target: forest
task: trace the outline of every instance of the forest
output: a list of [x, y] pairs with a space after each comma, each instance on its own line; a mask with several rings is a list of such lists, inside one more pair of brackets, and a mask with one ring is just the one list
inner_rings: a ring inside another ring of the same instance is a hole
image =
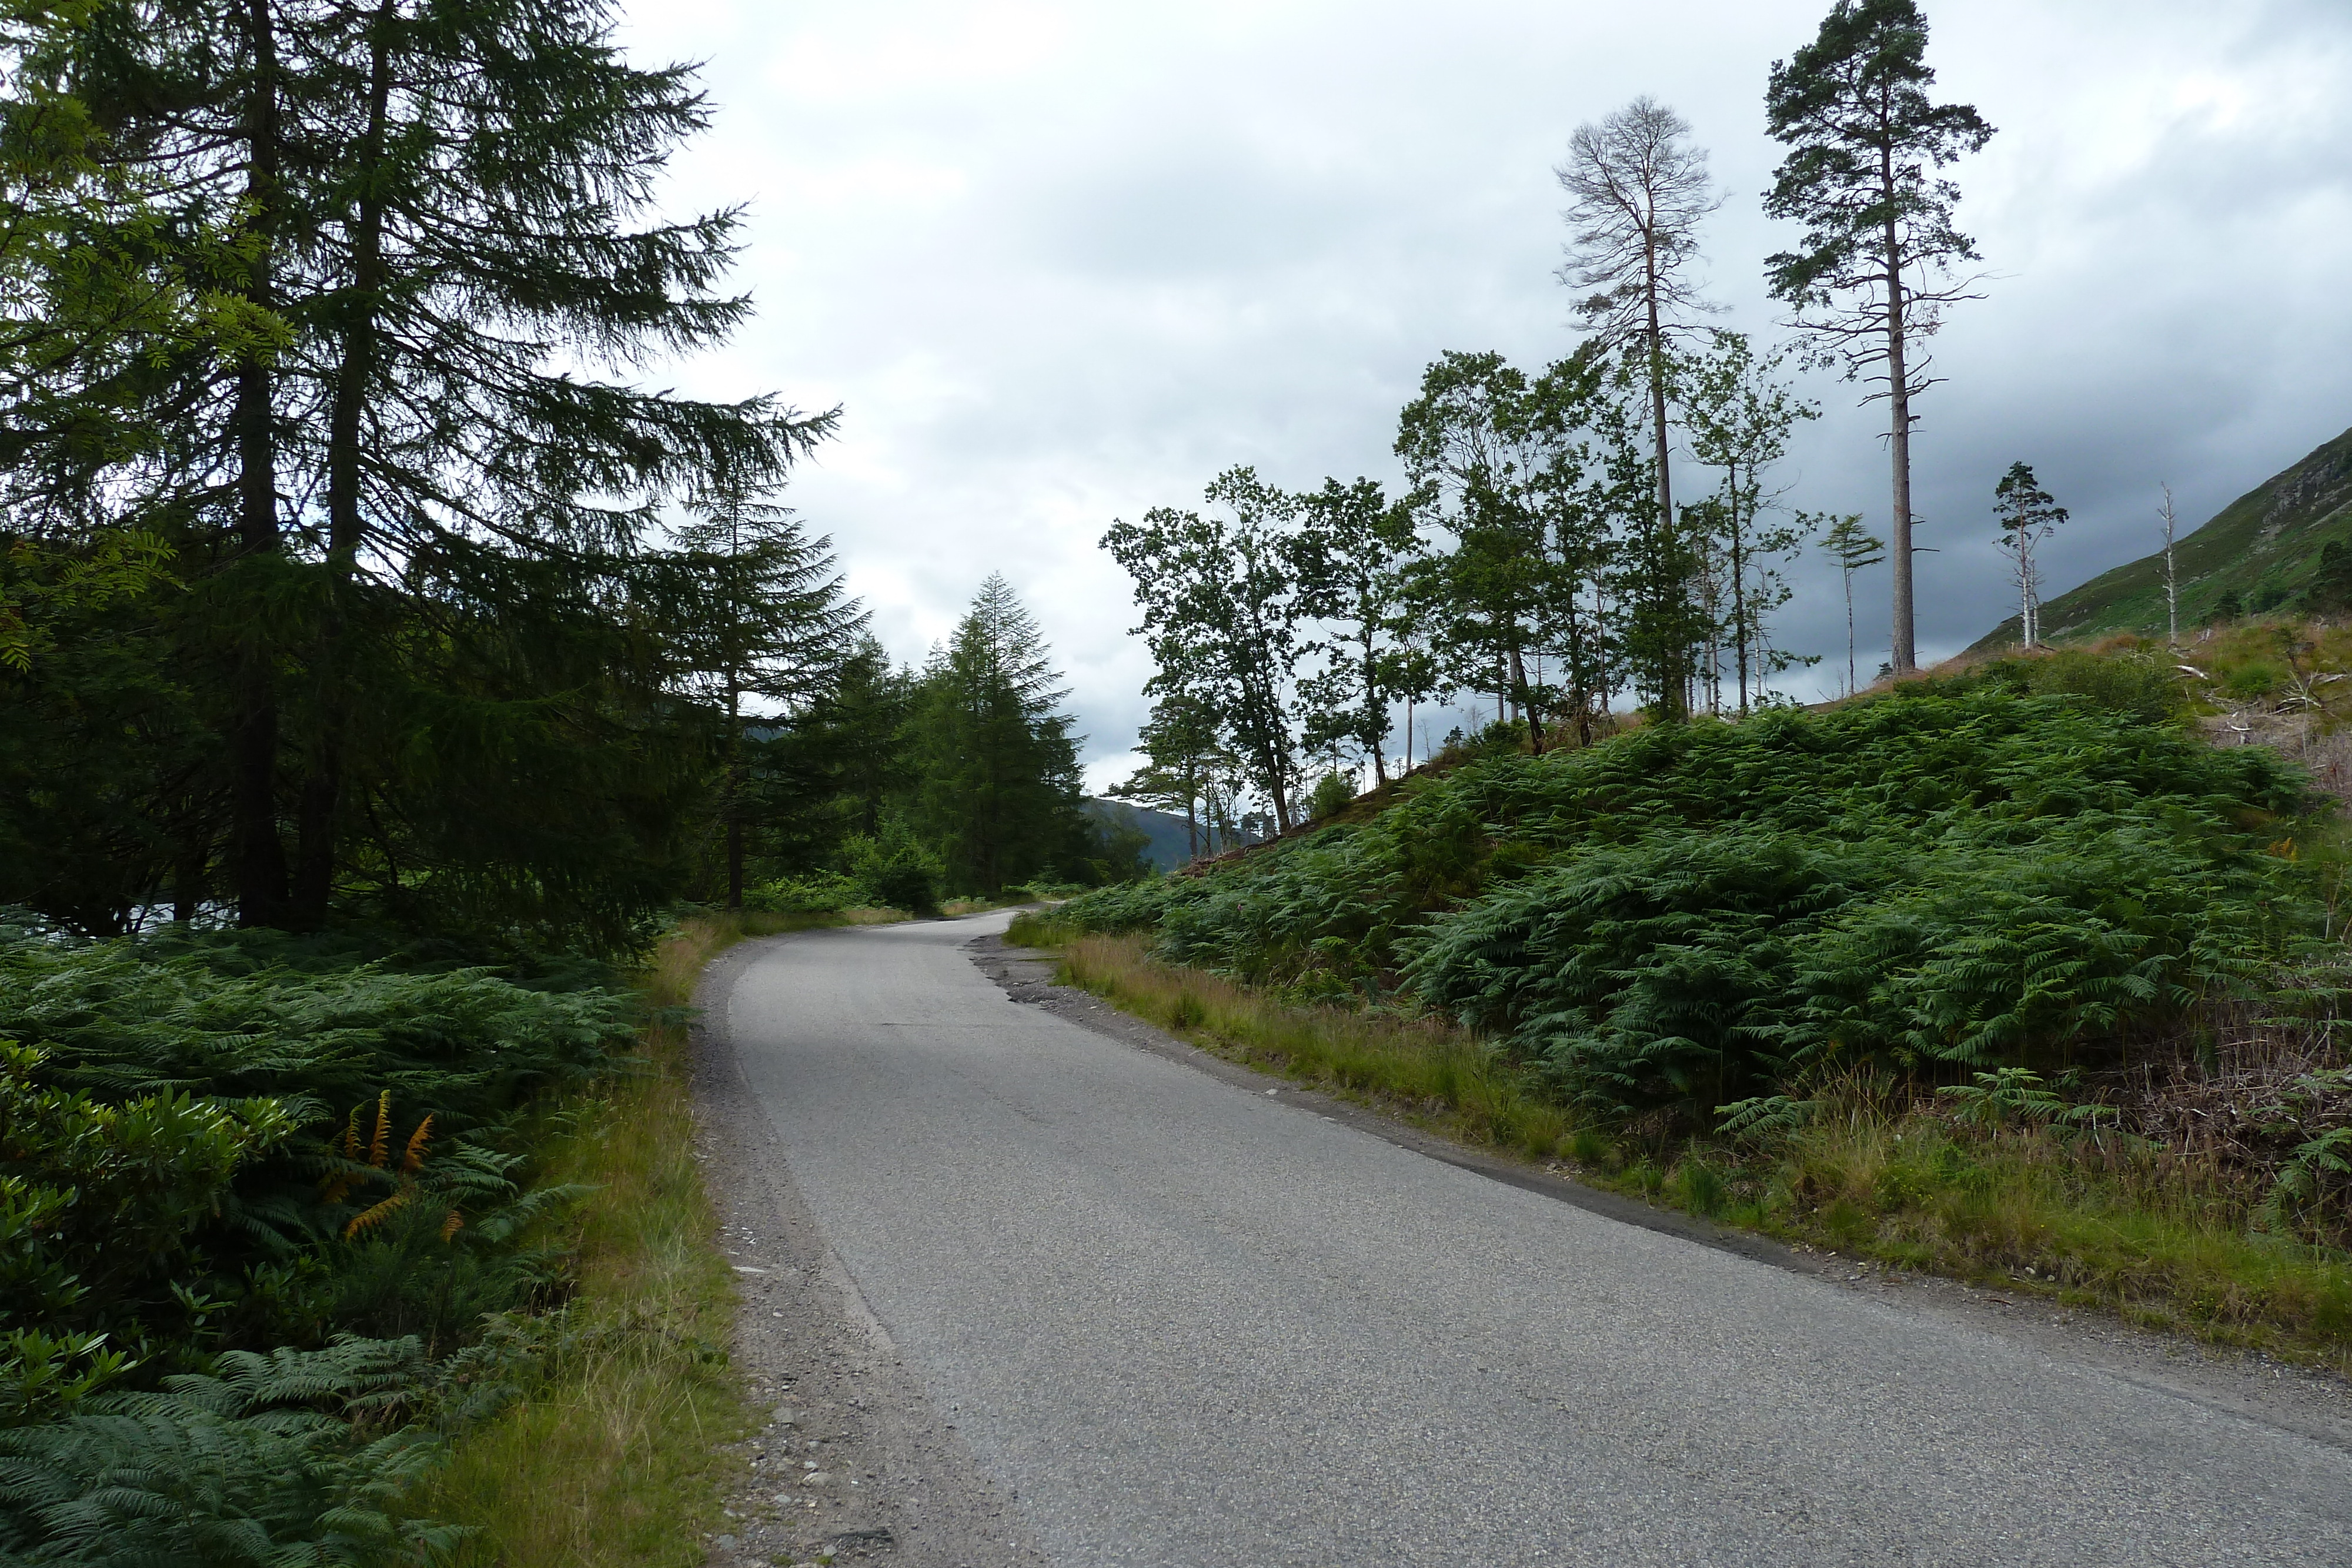
[[[659, 214], [664, 169], [711, 119], [690, 68], [631, 61], [604, 0], [58, 0], [0, 17], [0, 1562], [351, 1563], [443, 1555], [513, 1510], [492, 1496], [462, 1529], [416, 1497], [453, 1444], [579, 1378], [620, 1377], [702, 1401], [679, 1419], [729, 1419], [707, 1396], [712, 1327], [583, 1303], [582, 1283], [615, 1271], [593, 1215], [635, 1191], [616, 1154], [646, 1124], [671, 1129], [649, 1169], [686, 1157], [683, 1112], [662, 1075], [685, 994], [640, 967], [697, 908], [809, 922], [1136, 875], [1135, 845], [1082, 814], [1074, 722], [1041, 629], [1000, 576], [919, 665], [895, 663], [844, 588], [827, 538], [782, 502], [792, 471], [842, 425], [772, 394], [710, 402], [642, 384], [646, 362], [723, 341], [752, 308], [724, 287], [741, 213]], [[655, 1192], [628, 1223], [666, 1213], [690, 1238], [691, 1203]]]

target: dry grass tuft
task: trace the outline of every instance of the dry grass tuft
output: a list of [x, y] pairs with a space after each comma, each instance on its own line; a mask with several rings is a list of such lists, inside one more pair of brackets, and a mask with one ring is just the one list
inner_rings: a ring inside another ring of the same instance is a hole
[[1465, 1141], [1509, 1148], [1538, 1159], [1560, 1154], [1578, 1126], [1571, 1115], [1542, 1094], [1528, 1075], [1468, 1031], [1440, 1021], [1282, 1002], [1202, 970], [1164, 964], [1150, 956], [1139, 937], [1091, 936], [1074, 938], [1061, 950], [1061, 977], [1226, 1057], [1396, 1110]]

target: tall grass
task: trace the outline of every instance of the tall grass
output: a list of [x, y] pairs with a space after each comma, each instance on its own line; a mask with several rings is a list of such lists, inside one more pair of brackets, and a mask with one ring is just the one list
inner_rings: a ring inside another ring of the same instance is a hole
[[[1386, 1105], [1459, 1137], [1542, 1157], [1554, 1154], [1575, 1130], [1573, 1114], [1549, 1100], [1532, 1078], [1469, 1032], [1440, 1021], [1288, 1003], [1201, 969], [1162, 963], [1150, 956], [1142, 939], [1131, 936], [1072, 936], [1060, 949], [1059, 977], [1231, 1059]], [[1045, 918], [1022, 915], [1013, 923], [1007, 940], [1034, 943], [1057, 935]]]
[[715, 1218], [693, 1156], [687, 1031], [678, 1016], [706, 963], [744, 936], [839, 922], [840, 917], [719, 913], [688, 917], [656, 948], [639, 981], [656, 1019], [644, 1032], [644, 1072], [614, 1081], [551, 1113], [544, 1158], [550, 1178], [596, 1188], [568, 1220], [577, 1291], [557, 1331], [541, 1386], [492, 1423], [460, 1438], [452, 1459], [415, 1504], [417, 1512], [476, 1529], [460, 1562], [508, 1568], [650, 1568], [702, 1562], [701, 1536], [717, 1525], [728, 1462], [715, 1450], [749, 1432], [751, 1418], [729, 1372], [724, 1346], [736, 1300], [730, 1270], [715, 1245]]
[[1832, 1087], [1779, 1128], [1743, 1140], [1674, 1137], [1664, 1119], [1601, 1119], [1561, 1103], [1541, 1074], [1512, 1061], [1471, 1032], [1437, 1020], [1303, 1003], [1203, 970], [1156, 959], [1144, 936], [1082, 935], [1041, 915], [1021, 916], [1007, 940], [1058, 949], [1060, 978], [1230, 1059], [1386, 1106], [1460, 1139], [1557, 1165], [1589, 1183], [1837, 1253], [1980, 1281], [2352, 1371], [2352, 1257], [2250, 1228], [2252, 1196], [2242, 1175], [2210, 1155], [2167, 1150], [2100, 1126], [2073, 1127], [2026, 1118], [1975, 1124], [1950, 1101], [1889, 1080], [1855, 1076]]

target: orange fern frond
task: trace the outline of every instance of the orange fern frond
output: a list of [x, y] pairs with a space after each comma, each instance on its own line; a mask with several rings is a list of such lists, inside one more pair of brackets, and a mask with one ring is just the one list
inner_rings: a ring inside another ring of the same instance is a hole
[[352, 1183], [352, 1177], [347, 1174], [331, 1174], [321, 1178], [321, 1202], [331, 1205], [340, 1203], [347, 1194]]
[[381, 1201], [353, 1218], [348, 1225], [343, 1234], [346, 1240], [353, 1239], [362, 1232], [381, 1223], [394, 1212], [406, 1204], [410, 1196], [409, 1190], [403, 1190]]
[[379, 1168], [386, 1167], [389, 1160], [389, 1136], [390, 1131], [389, 1110], [392, 1091], [385, 1089], [379, 1097], [374, 1133], [368, 1163]]
[[421, 1166], [425, 1157], [434, 1116], [428, 1114], [418, 1125], [407, 1143], [401, 1168], [403, 1175], [414, 1175]]
[[346, 1158], [357, 1159], [360, 1146], [359, 1127], [360, 1107], [355, 1105], [351, 1112], [343, 1139], [343, 1153]]
[[440, 1229], [440, 1237], [445, 1242], [449, 1240], [464, 1224], [463, 1215], [453, 1207], [449, 1211]]

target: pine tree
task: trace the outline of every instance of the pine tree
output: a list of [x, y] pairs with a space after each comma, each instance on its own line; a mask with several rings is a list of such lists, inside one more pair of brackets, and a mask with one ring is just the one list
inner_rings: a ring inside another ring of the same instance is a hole
[[2017, 461], [1996, 485], [1994, 511], [2000, 526], [2003, 548], [2012, 558], [2020, 594], [2021, 646], [2030, 650], [2040, 645], [2038, 568], [2034, 557], [2035, 547], [2069, 517], [2066, 508], [2056, 506], [2052, 496], [2041, 488], [2031, 465]]
[[917, 706], [915, 752], [920, 780], [917, 817], [961, 889], [992, 894], [1049, 870], [1076, 871], [1088, 846], [1088, 830], [1080, 813], [1079, 770], [1073, 717], [1059, 709], [1066, 695], [1039, 628], [1001, 574], [989, 576], [946, 647], [937, 650], [925, 671]]
[[1923, 349], [1947, 305], [1969, 296], [1968, 282], [1948, 282], [1954, 266], [1979, 259], [1973, 242], [1952, 226], [1958, 188], [1933, 172], [1983, 146], [1994, 131], [1969, 105], [1932, 103], [1927, 93], [1936, 76], [1924, 61], [1928, 27], [1915, 0], [1837, 0], [1814, 41], [1772, 67], [1766, 99], [1768, 131], [1790, 150], [1764, 200], [1768, 214], [1806, 225], [1801, 247], [1768, 258], [1769, 291], [1794, 309], [1796, 325], [1814, 336], [1822, 359], [1884, 387], [1864, 401], [1887, 400], [1892, 470], [1893, 667], [1899, 675], [1916, 669], [1910, 451], [1913, 398], [1933, 383]]
[[[688, 67], [634, 68], [611, 42], [614, 6], [592, 0], [124, 0], [60, 43], [61, 65], [113, 131], [111, 158], [157, 172], [190, 235], [235, 225], [239, 245], [189, 252], [248, 319], [286, 322], [285, 342], [166, 359], [148, 378], [142, 415], [169, 436], [125, 461], [80, 464], [62, 434], [37, 443], [43, 502], [63, 516], [86, 494], [165, 526], [188, 593], [163, 628], [218, 752], [192, 777], [156, 785], [219, 815], [179, 835], [224, 878], [245, 923], [317, 925], [339, 886], [398, 887], [400, 861], [432, 871], [434, 893], [555, 908], [585, 897], [614, 914], [667, 864], [694, 727], [661, 697], [673, 660], [647, 530], [665, 498], [709, 488], [757, 492], [831, 427], [765, 398], [715, 404], [646, 390], [597, 369], [721, 340], [749, 306], [714, 291], [732, 250], [733, 212], [669, 222], [650, 212], [667, 154], [709, 119]], [[583, 813], [569, 833], [543, 831], [559, 805]], [[604, 748], [591, 768], [555, 762], [584, 743]], [[636, 744], [661, 725], [677, 730], [668, 745]]]
[[742, 907], [746, 838], [745, 697], [760, 699], [789, 715], [805, 713], [832, 692], [866, 622], [866, 616], [844, 600], [828, 538], [808, 538], [789, 508], [749, 498], [739, 486], [698, 498], [694, 517], [673, 531], [691, 611], [680, 617], [688, 630], [675, 641], [690, 692], [723, 706], [725, 758], [719, 796], [729, 909]]

